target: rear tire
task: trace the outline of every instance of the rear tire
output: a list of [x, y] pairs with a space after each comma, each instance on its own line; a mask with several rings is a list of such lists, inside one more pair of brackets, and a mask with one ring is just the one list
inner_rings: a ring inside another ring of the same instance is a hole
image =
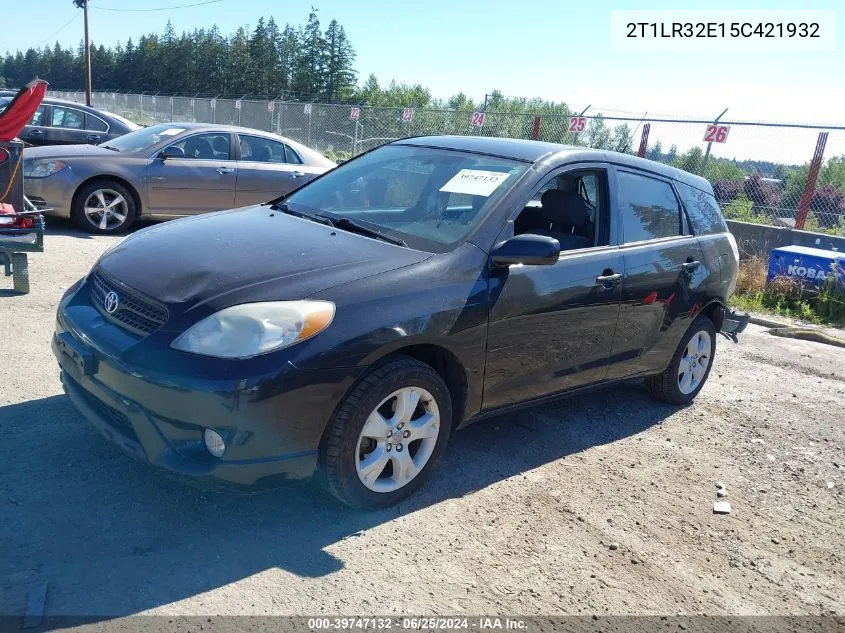
[[396, 356], [378, 365], [368, 372], [345, 398], [325, 433], [320, 449], [320, 481], [334, 497], [353, 507], [371, 510], [390, 506], [406, 498], [422, 486], [435, 468], [446, 446], [452, 426], [452, 409], [449, 391], [441, 376], [430, 366], [407, 356]]
[[91, 233], [102, 234], [120, 234], [129, 229], [136, 219], [137, 213], [135, 199], [131, 192], [124, 186], [111, 180], [97, 180], [84, 185], [75, 195], [71, 211], [71, 219], [78, 228]]
[[13, 278], [13, 285], [15, 292], [22, 294], [28, 294], [30, 291], [30, 287], [28, 263], [27, 253], [13, 253], [11, 256], [11, 262]]
[[645, 387], [650, 394], [657, 399], [672, 404], [688, 404], [695, 398], [704, 385], [712, 368], [715, 351], [716, 331], [713, 323], [707, 316], [701, 315], [694, 321], [681, 341], [668, 367], [662, 373], [646, 378]]

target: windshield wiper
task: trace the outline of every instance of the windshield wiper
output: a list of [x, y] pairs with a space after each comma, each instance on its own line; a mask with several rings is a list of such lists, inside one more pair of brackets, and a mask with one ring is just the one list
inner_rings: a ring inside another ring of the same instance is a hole
[[333, 221], [333, 225], [337, 227], [348, 231], [357, 233], [385, 241], [399, 246], [408, 247], [407, 243], [402, 239], [386, 235], [378, 231], [356, 223], [347, 218], [341, 218]]
[[120, 150], [114, 147], [107, 145], [100, 145], [100, 147], [116, 152], [120, 152]]
[[356, 223], [348, 218], [344, 218], [334, 219], [327, 216], [299, 211], [295, 211], [282, 201], [271, 206], [272, 209], [277, 210], [293, 216], [310, 220], [319, 223], [382, 240], [399, 246], [408, 247], [407, 243], [402, 239], [386, 235], [378, 231]]
[[318, 223], [333, 227], [334, 223], [330, 218], [317, 214], [313, 214], [305, 212], [297, 211], [292, 210], [287, 204], [282, 202], [271, 206], [271, 208], [293, 216], [309, 220]]

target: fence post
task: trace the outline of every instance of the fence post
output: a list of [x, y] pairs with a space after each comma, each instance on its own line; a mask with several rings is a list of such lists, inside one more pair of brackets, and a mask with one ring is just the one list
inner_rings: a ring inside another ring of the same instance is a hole
[[534, 141], [539, 140], [541, 118], [539, 115], [535, 115], [533, 120], [533, 124], [532, 137]]
[[308, 144], [307, 142], [308, 147], [312, 147], [311, 141], [312, 123], [312, 115], [313, 105], [309, 103], [308, 106], [308, 135], [307, 133]]
[[637, 156], [644, 159], [646, 153], [648, 141], [650, 130], [650, 123], [644, 123], [641, 134], [641, 139], [638, 151]]
[[809, 168], [807, 181], [804, 192], [799, 202], [795, 222], [795, 229], [799, 230], [803, 230], [811, 205], [819, 172], [821, 165], [828, 136], [828, 132], [820, 132], [817, 141], [814, 154]]

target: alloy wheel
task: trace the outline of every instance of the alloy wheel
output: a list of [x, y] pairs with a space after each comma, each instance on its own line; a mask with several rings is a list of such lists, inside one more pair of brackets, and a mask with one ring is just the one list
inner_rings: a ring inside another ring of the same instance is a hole
[[711, 350], [711, 338], [708, 332], [702, 330], [694, 334], [688, 342], [683, 355], [680, 360], [678, 370], [678, 388], [684, 394], [690, 394], [698, 388], [706, 374], [710, 360]]
[[440, 413], [436, 402], [430, 391], [417, 387], [405, 387], [390, 394], [369, 415], [358, 439], [356, 455], [356, 470], [361, 483], [370, 490], [381, 493], [392, 492], [408, 484], [422, 471], [434, 451], [440, 431]]
[[115, 190], [104, 188], [92, 192], [85, 201], [84, 210], [87, 221], [93, 226], [104, 231], [114, 230], [120, 227], [126, 220], [129, 210], [128, 203], [124, 196]]

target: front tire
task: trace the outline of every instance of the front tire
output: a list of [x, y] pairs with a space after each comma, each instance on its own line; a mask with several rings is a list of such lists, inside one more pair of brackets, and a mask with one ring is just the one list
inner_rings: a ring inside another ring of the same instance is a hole
[[323, 484], [331, 494], [348, 505], [363, 509], [376, 509], [390, 506], [411, 495], [423, 485], [436, 466], [447, 444], [452, 424], [451, 396], [443, 379], [432, 367], [410, 357], [396, 356], [370, 370], [344, 400], [326, 431], [320, 450], [320, 473]]
[[701, 315], [691, 325], [678, 347], [668, 367], [660, 374], [648, 377], [645, 382], [646, 388], [652, 396], [659, 400], [673, 404], [688, 404], [693, 400], [705, 384], [711, 370], [715, 353], [716, 334], [714, 324], [708, 317]]
[[137, 215], [137, 211], [134, 197], [128, 189], [122, 185], [113, 181], [105, 180], [99, 180], [87, 184], [78, 191], [74, 199], [71, 215], [72, 220], [79, 228], [88, 232], [100, 234], [117, 234], [125, 232], [134, 222]]

